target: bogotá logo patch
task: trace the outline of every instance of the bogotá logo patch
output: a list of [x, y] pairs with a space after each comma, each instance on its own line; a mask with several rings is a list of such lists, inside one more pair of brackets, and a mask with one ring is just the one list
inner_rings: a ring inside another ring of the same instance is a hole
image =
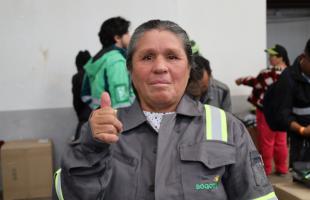
[[205, 183], [196, 183], [195, 188], [195, 190], [213, 190], [217, 188], [218, 188], [219, 184], [220, 177], [219, 176], [215, 176], [212, 181], [213, 182]]

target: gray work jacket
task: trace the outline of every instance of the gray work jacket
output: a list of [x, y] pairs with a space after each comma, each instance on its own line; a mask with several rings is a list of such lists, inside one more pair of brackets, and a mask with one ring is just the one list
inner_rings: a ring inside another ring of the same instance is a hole
[[[245, 127], [234, 117], [215, 107], [208, 107], [212, 112], [207, 113], [207, 107], [185, 95], [181, 99], [175, 114], [165, 115], [162, 121], [158, 133], [149, 125], [138, 102], [127, 108], [118, 109], [118, 116], [123, 124], [123, 130], [117, 143], [110, 145], [93, 139], [89, 125], [84, 126], [79, 141], [70, 145], [62, 160], [60, 182], [64, 200], [154, 200], [204, 200], [208, 199], [215, 200], [246, 200], [250, 199], [271, 200], [277, 199], [265, 175], [261, 158], [254, 146]], [[220, 117], [225, 117], [225, 121], [221, 121]]]
[[225, 84], [211, 77], [210, 78], [208, 88], [206, 92], [201, 96], [200, 100], [203, 104], [207, 104], [212, 105], [216, 107], [220, 108], [228, 112], [232, 112], [231, 98], [230, 91], [229, 87]]

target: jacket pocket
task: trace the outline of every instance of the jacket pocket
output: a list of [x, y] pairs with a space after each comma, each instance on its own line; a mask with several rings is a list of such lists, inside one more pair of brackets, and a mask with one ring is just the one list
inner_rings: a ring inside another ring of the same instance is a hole
[[269, 182], [265, 173], [264, 166], [261, 156], [257, 151], [253, 151], [249, 153], [251, 154], [250, 155], [251, 165], [252, 170], [256, 185], [259, 186], [264, 186], [268, 184]]
[[181, 168], [181, 173], [183, 190], [185, 199], [193, 199], [197, 200], [209, 198], [222, 199], [224, 200], [227, 199], [226, 193], [221, 181], [222, 177], [224, 174], [227, 166], [236, 163], [236, 148], [232, 145], [216, 141], [207, 141], [205, 142], [180, 146]]
[[63, 167], [65, 171], [66, 169], [70, 175], [85, 176], [83, 175], [87, 176], [94, 175], [100, 173], [100, 174], [104, 173], [108, 162], [110, 161], [110, 154], [108, 148], [107, 151], [98, 153], [94, 152], [86, 152], [79, 146], [78, 146], [73, 149], [69, 149], [62, 160], [62, 169]]
[[133, 157], [122, 152], [114, 151], [112, 153], [112, 166], [111, 164], [112, 170], [111, 183], [109, 186], [109, 190], [105, 196], [106, 198], [104, 199], [121, 199], [134, 200], [135, 198], [135, 193], [137, 185], [137, 170], [138, 160]]

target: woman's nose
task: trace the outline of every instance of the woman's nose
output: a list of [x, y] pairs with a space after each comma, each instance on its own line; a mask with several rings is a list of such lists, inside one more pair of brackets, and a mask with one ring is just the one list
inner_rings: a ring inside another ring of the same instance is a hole
[[164, 58], [158, 57], [156, 60], [155, 64], [154, 62], [153, 71], [156, 73], [164, 73], [168, 71], [168, 67], [167, 63]]

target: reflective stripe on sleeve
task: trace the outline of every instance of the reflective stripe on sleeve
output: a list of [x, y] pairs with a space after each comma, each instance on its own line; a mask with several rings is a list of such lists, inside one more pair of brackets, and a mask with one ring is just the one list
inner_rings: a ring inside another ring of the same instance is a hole
[[221, 120], [222, 137], [222, 141], [227, 142], [228, 140], [227, 125], [227, 120], [226, 115], [224, 110], [220, 110]]
[[292, 112], [297, 115], [310, 115], [310, 107], [303, 108], [293, 107], [293, 108]]
[[55, 184], [55, 188], [58, 199], [59, 200], [64, 200], [61, 187], [61, 168], [59, 169], [55, 172], [55, 180], [54, 178], [55, 182], [54, 180]]
[[275, 194], [276, 193], [272, 192], [268, 194], [260, 197], [258, 198], [252, 199], [255, 200], [278, 200], [278, 199]]
[[81, 99], [82, 101], [86, 103], [90, 101], [91, 101], [92, 97], [88, 95], [84, 95], [86, 96], [82, 96]]
[[228, 141], [227, 126], [227, 120], [226, 115], [224, 111], [220, 109], [209, 105], [205, 105], [206, 119], [206, 140], [217, 140], [221, 141], [226, 142]]
[[208, 140], [212, 140], [212, 126], [211, 113], [210, 106], [206, 105], [205, 104], [206, 120], [206, 139]]

